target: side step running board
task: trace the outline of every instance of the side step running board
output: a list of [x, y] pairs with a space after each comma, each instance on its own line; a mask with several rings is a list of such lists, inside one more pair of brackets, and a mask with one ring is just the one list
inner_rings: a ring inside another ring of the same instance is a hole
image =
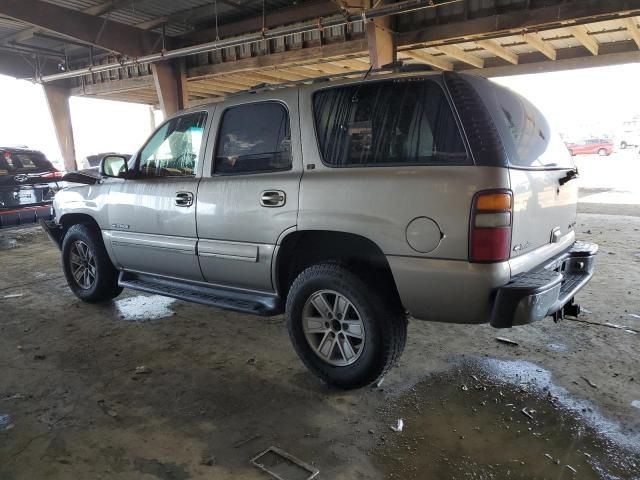
[[170, 297], [178, 299], [212, 306], [223, 309], [264, 316], [276, 315], [282, 312], [279, 299], [275, 296], [248, 293], [243, 291], [235, 291], [169, 280], [148, 275], [136, 274], [125, 272], [120, 272], [118, 284], [123, 287]]

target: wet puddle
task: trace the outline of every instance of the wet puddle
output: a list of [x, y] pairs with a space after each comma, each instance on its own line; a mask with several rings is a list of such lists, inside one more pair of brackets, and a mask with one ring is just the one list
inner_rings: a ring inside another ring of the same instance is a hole
[[5, 414], [0, 414], [0, 432], [4, 432], [12, 429], [15, 426], [11, 423], [11, 419], [9, 415]]
[[168, 297], [157, 295], [153, 295], [147, 296], [143, 295], [140, 295], [115, 301], [116, 307], [121, 319], [127, 321], [135, 321], [139, 322], [155, 320], [172, 316], [175, 312], [170, 307], [176, 300]]
[[602, 417], [590, 403], [573, 399], [565, 390], [552, 384], [550, 373], [528, 362], [488, 360], [466, 361], [448, 372], [432, 376], [385, 406], [382, 415], [388, 425], [395, 425], [399, 417], [404, 420], [404, 431], [396, 433], [390, 429], [377, 441], [373, 460], [388, 478], [417, 479], [437, 478], [492, 479], [508, 478], [599, 479], [640, 479], [640, 435], [623, 433], [618, 425]]

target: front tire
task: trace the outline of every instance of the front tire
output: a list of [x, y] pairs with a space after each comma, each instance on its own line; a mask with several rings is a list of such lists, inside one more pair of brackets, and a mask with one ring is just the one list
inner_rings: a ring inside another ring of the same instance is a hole
[[123, 290], [118, 284], [118, 272], [111, 262], [98, 231], [87, 224], [78, 224], [70, 227], [65, 236], [62, 245], [62, 260], [64, 273], [68, 284], [73, 293], [83, 301], [91, 303], [109, 300], [118, 296]]
[[607, 150], [603, 148], [601, 148], [598, 150], [598, 154], [601, 156], [605, 156], [608, 155]]
[[343, 389], [358, 388], [372, 383], [384, 375], [397, 363], [406, 343], [407, 325], [406, 317], [395, 301], [366, 282], [352, 271], [337, 263], [323, 263], [306, 268], [294, 281], [287, 298], [286, 315], [290, 337], [298, 355], [310, 371], [330, 385]]

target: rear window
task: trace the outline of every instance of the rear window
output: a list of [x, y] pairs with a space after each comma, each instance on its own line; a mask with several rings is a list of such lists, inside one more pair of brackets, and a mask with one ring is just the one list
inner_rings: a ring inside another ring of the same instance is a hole
[[54, 170], [54, 168], [50, 162], [41, 154], [30, 152], [17, 152], [5, 151], [0, 153], [0, 170], [15, 171], [17, 170], [30, 172], [31, 171], [37, 172]]
[[510, 157], [511, 165], [530, 168], [573, 168], [573, 162], [566, 146], [559, 136], [553, 132], [545, 118], [532, 104], [522, 97], [503, 87], [496, 86], [496, 96], [500, 112], [498, 121], [503, 120], [514, 148]]
[[313, 99], [314, 114], [318, 140], [323, 160], [328, 165], [338, 167], [398, 165], [440, 165], [469, 163], [466, 149], [447, 100], [441, 87], [433, 81], [415, 78], [373, 82], [326, 89], [315, 93]]

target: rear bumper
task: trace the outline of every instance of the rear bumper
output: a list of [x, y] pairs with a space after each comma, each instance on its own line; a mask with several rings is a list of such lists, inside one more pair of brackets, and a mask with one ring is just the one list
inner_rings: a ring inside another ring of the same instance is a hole
[[568, 250], [553, 258], [538, 268], [514, 276], [509, 283], [498, 289], [491, 313], [490, 324], [497, 328], [507, 328], [517, 325], [521, 325], [540, 320], [550, 315], [561, 316], [570, 305], [573, 313], [577, 313], [577, 306], [572, 306], [573, 297], [586, 285], [593, 275], [595, 267], [595, 257], [599, 247], [595, 244], [577, 241]]
[[51, 203], [56, 192], [61, 187], [56, 183], [48, 183], [50, 184], [27, 185], [5, 186], [0, 187], [0, 209], [14, 209], [24, 207], [32, 207]]
[[15, 209], [0, 209], [0, 228], [9, 227], [27, 224], [36, 223], [41, 219], [45, 219], [49, 220], [53, 218], [53, 209], [51, 205], [43, 205], [45, 206], [26, 207]]

